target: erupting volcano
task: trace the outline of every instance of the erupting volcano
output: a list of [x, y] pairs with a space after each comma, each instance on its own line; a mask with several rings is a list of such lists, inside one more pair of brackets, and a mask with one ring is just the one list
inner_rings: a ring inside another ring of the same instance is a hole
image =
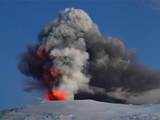
[[123, 41], [118, 38], [114, 37], [104, 37], [99, 30], [97, 26], [88, 15], [87, 13], [80, 9], [69, 8], [59, 13], [58, 18], [46, 25], [42, 31], [39, 35], [39, 39], [37, 43], [33, 45], [28, 47], [27, 51], [22, 55], [18, 66], [21, 72], [32, 79], [32, 80], [38, 82], [34, 89], [38, 89], [46, 91], [45, 94], [45, 98], [50, 101], [55, 100], [87, 99], [93, 99], [101, 101], [107, 101], [111, 97], [118, 100], [128, 103], [138, 104], [145, 103], [158, 103], [160, 100], [160, 95], [158, 94], [160, 90], [160, 72], [156, 70], [153, 70], [138, 62], [138, 61], [134, 52], [127, 48]]

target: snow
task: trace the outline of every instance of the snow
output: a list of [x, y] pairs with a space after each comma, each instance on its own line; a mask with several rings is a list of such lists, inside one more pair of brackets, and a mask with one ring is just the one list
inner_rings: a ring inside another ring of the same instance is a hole
[[128, 105], [118, 104], [99, 102], [91, 100], [78, 100], [76, 101], [64, 101], [66, 102], [57, 101], [41, 103], [34, 105], [30, 105], [20, 108], [14, 108], [6, 110], [1, 111], [0, 114], [0, 120], [160, 120], [160, 106], [159, 104], [151, 105]]

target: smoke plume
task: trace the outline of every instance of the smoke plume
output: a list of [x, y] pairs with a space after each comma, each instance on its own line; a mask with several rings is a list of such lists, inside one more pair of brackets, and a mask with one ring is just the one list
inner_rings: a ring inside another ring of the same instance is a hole
[[148, 103], [156, 103], [160, 102], [160, 96], [159, 92], [160, 84], [160, 72], [149, 68], [143, 64], [139, 63], [134, 52], [127, 48], [123, 41], [118, 38], [114, 37], [106, 37], [102, 35], [97, 26], [91, 19], [83, 10], [79, 9], [69, 8], [61, 12], [56, 20], [51, 22], [48, 25], [47, 24], [39, 35], [38, 43], [28, 47], [27, 51], [22, 55], [18, 66], [21, 72], [36, 82], [30, 82], [30, 89], [42, 89], [46, 91], [47, 99], [52, 100], [59, 100], [82, 99], [92, 99], [102, 101], [114, 102], [129, 103], [137, 104]]

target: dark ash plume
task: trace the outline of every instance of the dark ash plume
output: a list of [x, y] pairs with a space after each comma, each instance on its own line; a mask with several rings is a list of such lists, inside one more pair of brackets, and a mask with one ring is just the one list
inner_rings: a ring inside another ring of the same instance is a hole
[[160, 71], [153, 70], [138, 62], [135, 53], [128, 49], [125, 45], [122, 40], [114, 37], [104, 37], [100, 32], [97, 26], [93, 22], [89, 16], [83, 10], [70, 8], [72, 9], [66, 9], [60, 13], [58, 18], [54, 21], [44, 27], [43, 31], [39, 34], [39, 40], [37, 44], [29, 47], [27, 52], [23, 54], [19, 64], [19, 68], [21, 72], [27, 76], [31, 77], [35, 80], [39, 82], [40, 86], [41, 86], [49, 92], [56, 90], [61, 90], [68, 91], [69, 93], [68, 99], [92, 99], [102, 101], [116, 102], [127, 103], [139, 104], [146, 103], [156, 103], [160, 102], [160, 94], [158, 94], [160, 90]]

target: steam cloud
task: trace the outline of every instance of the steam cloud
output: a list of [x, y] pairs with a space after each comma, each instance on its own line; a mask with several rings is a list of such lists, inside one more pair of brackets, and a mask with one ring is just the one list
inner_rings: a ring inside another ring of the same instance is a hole
[[20, 62], [18, 66], [21, 72], [27, 76], [32, 78], [37, 83], [31, 82], [29, 90], [33, 88], [43, 88], [49, 92], [56, 90], [68, 91], [69, 93], [68, 99], [92, 99], [102, 101], [117, 102], [138, 104], [147, 103], [156, 103], [160, 102], [160, 93], [159, 95], [160, 87], [160, 71], [153, 70], [138, 62], [135, 53], [130, 50], [126, 48], [125, 44], [119, 39], [114, 37], [104, 37], [88, 15], [83, 10], [79, 9], [69, 8], [60, 13], [57, 19], [45, 26], [39, 36], [39, 40], [37, 44], [30, 46], [26, 52], [22, 56]]

